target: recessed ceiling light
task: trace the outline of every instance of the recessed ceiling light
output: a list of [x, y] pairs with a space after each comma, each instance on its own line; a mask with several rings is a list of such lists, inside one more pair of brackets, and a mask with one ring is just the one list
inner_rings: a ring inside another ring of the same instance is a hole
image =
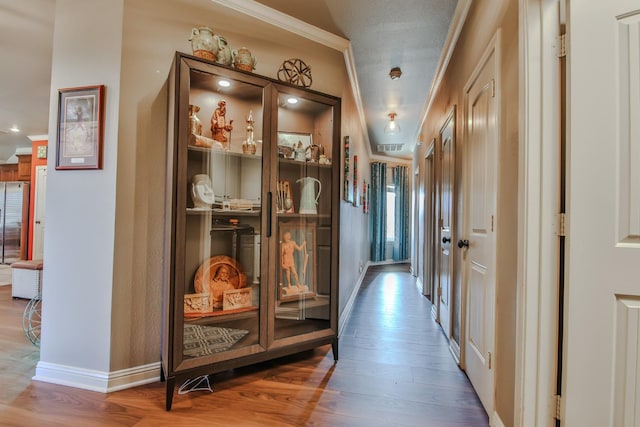
[[9, 130], [12, 132], [16, 133], [20, 132], [20, 130], [17, 125], [13, 125]]
[[288, 99], [287, 97], [287, 103], [292, 104], [297, 104], [299, 102], [297, 98], [293, 97], [289, 97]]
[[232, 84], [227, 80], [222, 79], [218, 81], [218, 85], [221, 87], [228, 87]]

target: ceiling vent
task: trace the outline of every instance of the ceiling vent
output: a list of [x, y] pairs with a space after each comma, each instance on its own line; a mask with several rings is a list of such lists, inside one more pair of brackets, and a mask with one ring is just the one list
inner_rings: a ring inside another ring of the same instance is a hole
[[377, 146], [377, 150], [381, 152], [395, 152], [402, 151], [404, 144], [378, 144]]

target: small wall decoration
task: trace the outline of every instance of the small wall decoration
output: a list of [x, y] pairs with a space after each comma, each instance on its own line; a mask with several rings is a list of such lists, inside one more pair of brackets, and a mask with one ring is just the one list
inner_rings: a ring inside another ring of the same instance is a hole
[[56, 152], [56, 169], [102, 169], [103, 132], [104, 126], [104, 85], [59, 89], [59, 95]]
[[278, 274], [279, 282], [278, 300], [282, 302], [305, 298], [316, 297], [316, 265], [315, 260], [316, 230], [312, 224], [304, 223], [284, 223], [280, 225], [279, 238], [280, 243], [279, 250], [280, 254]]
[[278, 80], [306, 88], [310, 87], [312, 83], [311, 68], [300, 59], [292, 58], [291, 59], [285, 60], [278, 71], [277, 76]]
[[358, 172], [357, 163], [358, 156], [354, 154], [353, 161], [353, 206], [357, 206], [356, 207], [360, 206], [360, 199], [359, 190], [360, 190], [358, 182]]
[[363, 180], [362, 201], [363, 212], [364, 214], [368, 214], [369, 206], [369, 184], [366, 183], [366, 180]]
[[352, 193], [350, 185], [350, 178], [349, 174], [350, 170], [350, 137], [345, 135], [344, 140], [344, 150], [343, 154], [344, 168], [344, 175], [343, 182], [344, 180], [343, 191], [343, 197], [344, 201], [348, 202], [352, 202]]

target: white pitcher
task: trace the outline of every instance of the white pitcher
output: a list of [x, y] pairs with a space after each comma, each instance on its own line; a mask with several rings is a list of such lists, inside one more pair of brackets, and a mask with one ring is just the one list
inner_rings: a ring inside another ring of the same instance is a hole
[[[299, 211], [300, 214], [317, 214], [317, 209], [318, 201], [321, 191], [321, 182], [315, 178], [309, 177], [304, 177], [297, 180], [296, 182], [302, 184], [300, 208]], [[315, 188], [316, 182], [318, 185], [318, 190], [316, 195]]]

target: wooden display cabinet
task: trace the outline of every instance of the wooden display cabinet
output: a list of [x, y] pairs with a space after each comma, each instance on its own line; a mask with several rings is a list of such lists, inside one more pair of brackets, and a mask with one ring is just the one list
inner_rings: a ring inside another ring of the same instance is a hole
[[338, 278], [340, 99], [221, 65], [186, 54], [176, 53], [169, 79], [169, 119], [165, 221], [163, 343], [162, 376], [166, 383], [166, 409], [170, 410], [176, 385], [194, 378], [287, 355], [330, 343], [336, 360], [338, 356]]

